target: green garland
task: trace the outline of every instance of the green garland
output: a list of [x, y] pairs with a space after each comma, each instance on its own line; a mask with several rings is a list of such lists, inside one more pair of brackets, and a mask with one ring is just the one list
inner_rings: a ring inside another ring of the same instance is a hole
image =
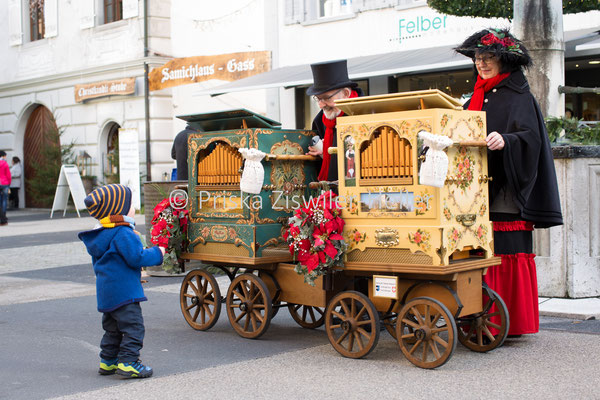
[[[513, 0], [426, 0], [429, 7], [441, 13], [449, 15], [491, 18], [495, 17], [513, 19]], [[563, 13], [567, 14], [583, 12], [594, 10], [600, 10], [600, 2], [597, 0], [563, 0]]]

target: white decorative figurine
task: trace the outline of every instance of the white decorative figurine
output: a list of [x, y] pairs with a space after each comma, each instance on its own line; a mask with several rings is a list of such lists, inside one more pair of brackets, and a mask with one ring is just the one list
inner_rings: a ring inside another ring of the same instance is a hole
[[239, 151], [245, 159], [244, 167], [240, 183], [240, 188], [242, 192], [254, 194], [260, 194], [264, 180], [264, 169], [262, 165], [261, 160], [265, 157], [266, 153], [254, 148], [240, 148]]
[[320, 156], [323, 157], [322, 152], [323, 147], [323, 143], [322, 139], [318, 136], [313, 136], [311, 140], [311, 142], [310, 146], [315, 148], [316, 150], [321, 152]]
[[448, 159], [447, 155], [444, 151], [445, 148], [453, 144], [453, 141], [447, 136], [433, 134], [426, 131], [421, 131], [417, 134], [423, 141], [424, 146], [429, 147], [425, 155], [425, 160], [421, 165], [419, 173], [419, 184], [437, 187], [443, 187], [445, 182], [448, 170]]

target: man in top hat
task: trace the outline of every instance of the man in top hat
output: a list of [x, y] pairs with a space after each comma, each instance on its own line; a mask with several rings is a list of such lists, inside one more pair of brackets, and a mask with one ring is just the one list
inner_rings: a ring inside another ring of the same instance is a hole
[[310, 145], [308, 155], [322, 156], [322, 163], [318, 177], [319, 181], [338, 181], [337, 155], [329, 155], [328, 150], [330, 146], [337, 147], [336, 119], [345, 113], [335, 106], [335, 100], [362, 96], [363, 92], [356, 83], [349, 80], [347, 68], [347, 59], [313, 64], [311, 66], [314, 84], [307, 89], [307, 93], [316, 101], [321, 110], [313, 120], [312, 129], [317, 132], [323, 143], [322, 149]]

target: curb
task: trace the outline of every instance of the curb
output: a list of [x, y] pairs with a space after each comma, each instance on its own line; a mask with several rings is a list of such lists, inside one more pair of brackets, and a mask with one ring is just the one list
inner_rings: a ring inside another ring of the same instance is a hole
[[567, 299], [563, 298], [539, 298], [539, 315], [541, 316], [556, 317], [581, 320], [600, 319], [600, 298]]

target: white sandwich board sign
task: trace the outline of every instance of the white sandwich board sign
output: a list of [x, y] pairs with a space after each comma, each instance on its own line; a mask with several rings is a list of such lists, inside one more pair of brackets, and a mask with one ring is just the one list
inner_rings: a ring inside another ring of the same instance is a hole
[[55, 210], [63, 210], [63, 217], [65, 216], [69, 197], [71, 195], [78, 215], [80, 218], [79, 210], [86, 209], [84, 201], [86, 195], [83, 183], [78, 169], [76, 165], [67, 165], [69, 164], [61, 166], [59, 177], [50, 217], [51, 219]]
[[130, 188], [132, 192], [132, 203], [136, 210], [140, 210], [141, 206], [140, 173], [140, 167], [139, 144], [138, 133], [137, 129], [119, 129], [118, 139], [119, 141], [119, 168], [120, 184], [124, 185]]

